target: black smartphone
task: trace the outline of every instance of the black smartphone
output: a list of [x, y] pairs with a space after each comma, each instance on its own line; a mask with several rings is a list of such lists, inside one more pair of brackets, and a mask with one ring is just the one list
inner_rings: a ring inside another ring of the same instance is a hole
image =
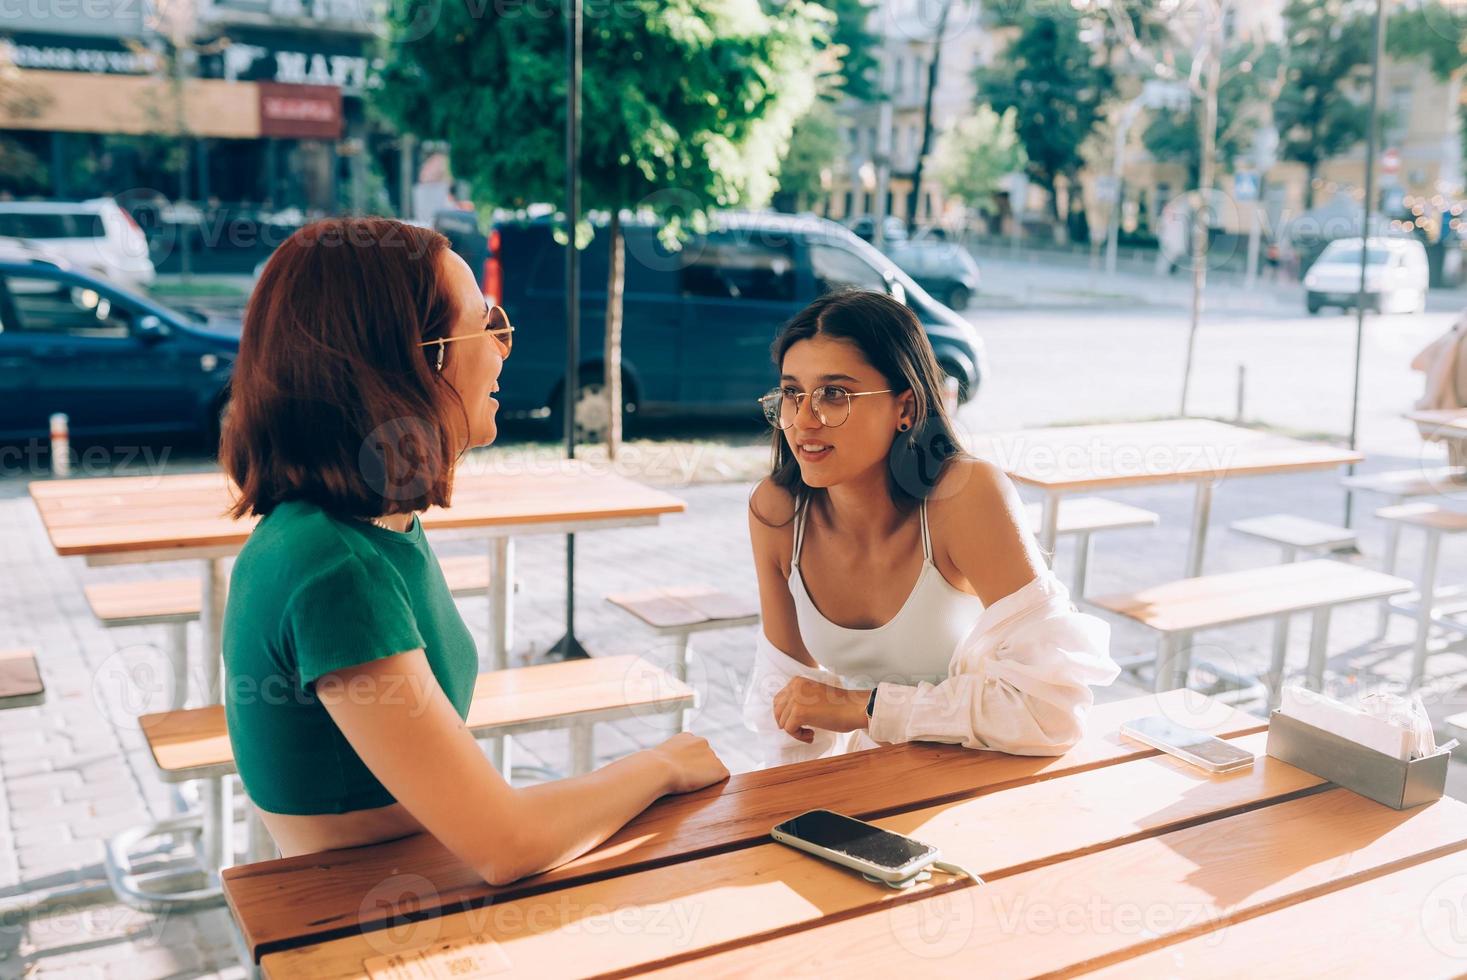
[[940, 852], [930, 845], [829, 810], [815, 809], [783, 822], [772, 829], [771, 836], [777, 841], [888, 882], [899, 882], [911, 877], [940, 857]]

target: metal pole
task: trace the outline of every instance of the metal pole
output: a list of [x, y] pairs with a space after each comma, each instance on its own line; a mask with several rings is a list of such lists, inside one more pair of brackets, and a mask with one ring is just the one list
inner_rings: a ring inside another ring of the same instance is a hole
[[[579, 170], [579, 125], [582, 64], [582, 0], [566, 0], [566, 24], [565, 49], [567, 77], [565, 189], [567, 246], [565, 260], [566, 302], [566, 362], [563, 398], [563, 421], [567, 458], [574, 461], [576, 448], [575, 413], [578, 390], [580, 255], [576, 243], [576, 229], [580, 215]], [[566, 633], [548, 653], [552, 659], [584, 658], [588, 655], [575, 637], [575, 534], [566, 534]]]
[[[1384, 0], [1376, 0], [1374, 48], [1372, 63], [1370, 113], [1365, 162], [1364, 191], [1361, 236], [1362, 243], [1357, 308], [1355, 355], [1353, 377], [1349, 449], [1355, 450], [1357, 445], [1364, 323], [1366, 298], [1366, 279], [1369, 235], [1375, 194], [1375, 164], [1378, 142], [1380, 70], [1384, 55], [1386, 32], [1386, 17]], [[1353, 492], [1346, 488], [1344, 525], [1352, 528], [1353, 506]], [[1348, 474], [1354, 475], [1355, 464], [1348, 465]]]

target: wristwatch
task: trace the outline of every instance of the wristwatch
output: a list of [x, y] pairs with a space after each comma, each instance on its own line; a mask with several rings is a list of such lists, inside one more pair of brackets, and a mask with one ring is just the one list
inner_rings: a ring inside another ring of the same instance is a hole
[[872, 718], [877, 697], [878, 689], [873, 688], [866, 706], [865, 712], [868, 719]]

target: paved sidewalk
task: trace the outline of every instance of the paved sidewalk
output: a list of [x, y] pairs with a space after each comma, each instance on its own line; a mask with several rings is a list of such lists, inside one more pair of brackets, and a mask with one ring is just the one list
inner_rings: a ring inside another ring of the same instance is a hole
[[[14, 484], [0, 488], [0, 587], [8, 599], [0, 609], [0, 644], [36, 647], [49, 691], [45, 706], [0, 713], [0, 908], [31, 891], [99, 879], [104, 838], [166, 812], [168, 799], [131, 719], [138, 707], [122, 702], [130, 671], [163, 664], [158, 630], [143, 628], [107, 631], [94, 624], [81, 594], [83, 582], [192, 574], [192, 564], [94, 570], [53, 554], [29, 500]], [[656, 527], [579, 535], [577, 632], [595, 654], [639, 653], [663, 661], [670, 653], [602, 598], [608, 593], [651, 584], [700, 582], [751, 595], [755, 592], [744, 517], [748, 483], [669, 487], [688, 502], [688, 512]], [[226, 910], [154, 916], [117, 904], [80, 904], [50, 916], [0, 916], [0, 977], [147, 977], [239, 976]], [[1175, 486], [1117, 492], [1115, 498], [1160, 512], [1160, 528], [1098, 537], [1089, 586], [1095, 594], [1175, 579], [1181, 572], [1192, 498], [1190, 488]], [[1216, 491], [1207, 570], [1214, 572], [1272, 563], [1274, 550], [1227, 533], [1227, 522], [1243, 516], [1282, 511], [1338, 521], [1342, 498], [1333, 473], [1227, 481]], [[749, 628], [697, 636], [693, 680], [704, 696], [692, 723], [736, 772], [756, 765], [751, 736], [741, 725], [739, 709], [755, 633]], [[1384, 642], [1372, 641], [1376, 612], [1361, 606], [1335, 615], [1330, 648], [1331, 688], [1372, 686], [1402, 677], [1409, 661], [1412, 626], [1397, 617]], [[517, 653], [541, 652], [561, 634], [564, 595], [562, 538], [518, 539]], [[1260, 667], [1268, 657], [1269, 626], [1257, 625], [1200, 636], [1197, 657], [1246, 669]], [[1432, 657], [1430, 700], [1434, 718], [1461, 711], [1467, 658], [1458, 650]], [[601, 762], [655, 742], [662, 734], [647, 721], [598, 727], [597, 752]], [[520, 761], [560, 767], [567, 758], [562, 736], [548, 734], [516, 740]], [[1154, 649], [1145, 631], [1116, 624], [1112, 651], [1119, 657]], [[1442, 583], [1467, 581], [1467, 554], [1449, 544], [1443, 553]], [[1383, 540], [1381, 525], [1369, 518], [1360, 522], [1364, 562], [1373, 565]], [[487, 614], [485, 599], [467, 599], [460, 606], [483, 644]], [[1145, 687], [1128, 674], [1096, 695], [1101, 701], [1134, 696]], [[1302, 668], [1309, 636], [1303, 621], [1293, 630], [1290, 668]], [[1406, 534], [1401, 568], [1415, 571], [1420, 542]], [[1411, 459], [1380, 459], [1370, 470], [1418, 465]], [[445, 555], [474, 551], [473, 541], [442, 544]], [[1062, 543], [1058, 563], [1063, 575], [1069, 566], [1068, 546]], [[1357, 501], [1357, 513], [1370, 514], [1375, 501]]]

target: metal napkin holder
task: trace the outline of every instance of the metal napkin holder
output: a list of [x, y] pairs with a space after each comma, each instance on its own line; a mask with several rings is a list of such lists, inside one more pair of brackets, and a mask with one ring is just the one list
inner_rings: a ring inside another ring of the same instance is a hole
[[1413, 760], [1401, 760], [1334, 733], [1295, 719], [1276, 709], [1270, 713], [1266, 754], [1397, 810], [1403, 810], [1439, 799], [1444, 793], [1450, 750]]

